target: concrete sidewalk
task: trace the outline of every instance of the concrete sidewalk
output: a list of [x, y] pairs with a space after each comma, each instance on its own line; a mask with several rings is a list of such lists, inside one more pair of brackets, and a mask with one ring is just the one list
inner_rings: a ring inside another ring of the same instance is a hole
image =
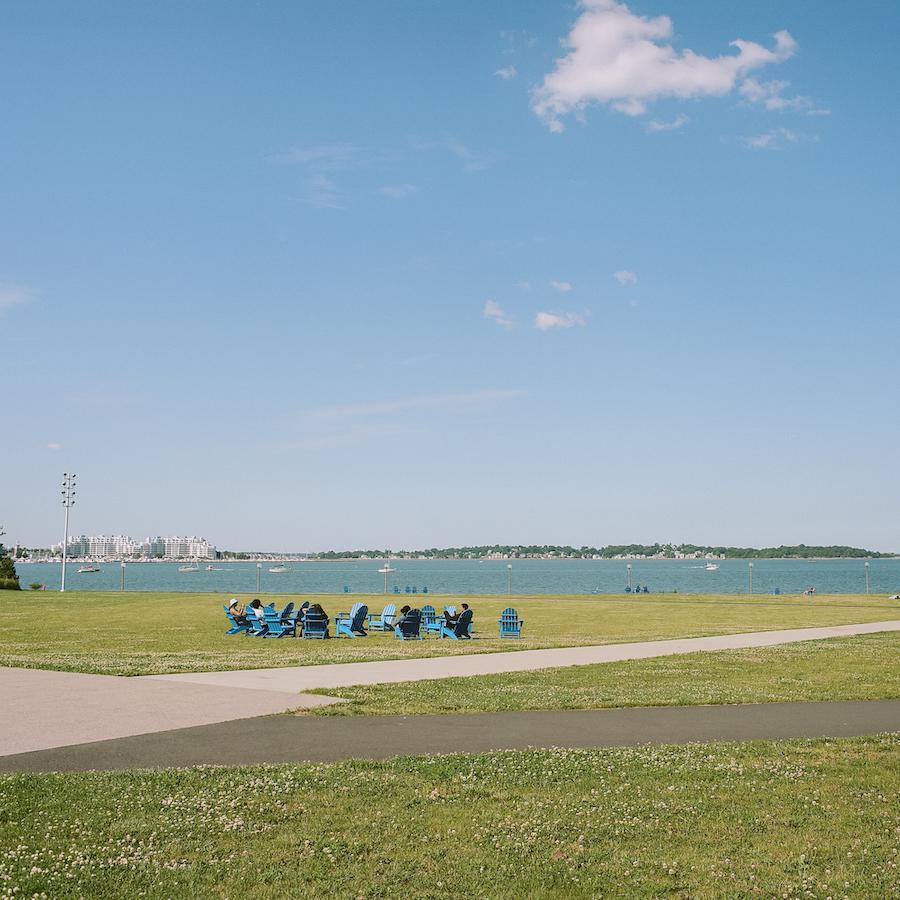
[[324, 697], [310, 696], [302, 697], [250, 689], [232, 690], [212, 686], [157, 682], [146, 679], [25, 669], [0, 668], [0, 756], [35, 750], [232, 720], [327, 704], [334, 701]]
[[401, 755], [442, 754], [536, 747], [593, 747], [767, 739], [850, 737], [900, 730], [900, 700], [872, 701], [776, 703], [751, 705], [510, 712], [482, 714], [413, 717], [272, 717], [249, 719], [0, 758], [0, 772], [105, 770], [186, 766], [206, 764], [229, 765], [293, 762], [329, 762], [352, 758], [383, 759]]
[[438, 679], [449, 677], [503, 673], [638, 659], [696, 652], [761, 647], [820, 639], [900, 630], [900, 620], [862, 624], [757, 632], [696, 638], [551, 649], [518, 651], [402, 660], [166, 675], [144, 676], [142, 680], [263, 690], [296, 694], [307, 690], [375, 684]]

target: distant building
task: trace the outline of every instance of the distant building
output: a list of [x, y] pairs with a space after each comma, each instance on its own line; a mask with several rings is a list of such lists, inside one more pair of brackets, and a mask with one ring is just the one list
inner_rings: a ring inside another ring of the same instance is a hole
[[[122, 535], [82, 536], [70, 537], [67, 542], [66, 556], [76, 558], [116, 558], [181, 559], [216, 559], [216, 548], [205, 539], [194, 536], [150, 537], [139, 543], [132, 538]], [[62, 541], [51, 548], [54, 555], [62, 555]]]

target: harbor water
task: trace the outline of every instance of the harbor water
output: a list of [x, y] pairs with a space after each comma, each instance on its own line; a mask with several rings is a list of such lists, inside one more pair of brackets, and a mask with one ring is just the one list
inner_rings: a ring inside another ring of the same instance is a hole
[[[518, 595], [591, 594], [622, 594], [630, 574], [632, 586], [646, 586], [651, 593], [668, 592], [712, 594], [741, 594], [750, 591], [749, 560], [720, 560], [716, 570], [707, 570], [705, 560], [527, 560], [392, 560], [387, 591], [409, 591], [466, 595], [502, 595], [510, 591]], [[211, 572], [201, 563], [198, 571], [180, 572], [178, 563], [158, 562], [127, 563], [124, 571], [126, 591], [211, 592], [242, 595], [257, 593], [257, 575], [260, 593], [299, 594], [342, 593], [380, 593], [384, 590], [383, 560], [365, 560], [288, 562], [288, 571], [272, 573], [268, 570], [278, 564], [271, 562], [215, 562]], [[866, 590], [866, 561], [859, 559], [809, 560], [753, 559], [752, 578], [753, 594], [796, 594], [813, 587], [818, 594], [863, 594]], [[66, 586], [67, 590], [119, 591], [123, 572], [119, 562], [99, 563], [99, 572], [78, 573], [79, 563], [67, 564]], [[869, 588], [873, 594], [900, 593], [900, 559], [874, 559], [869, 561]], [[61, 569], [60, 563], [18, 563], [17, 567], [23, 590], [31, 583], [42, 583], [49, 590], [59, 590]]]

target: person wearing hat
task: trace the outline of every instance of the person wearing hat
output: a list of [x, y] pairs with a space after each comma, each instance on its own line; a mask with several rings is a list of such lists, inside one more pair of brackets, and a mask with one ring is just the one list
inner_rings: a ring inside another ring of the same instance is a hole
[[229, 604], [228, 611], [240, 622], [245, 621], [245, 608], [239, 605], [239, 601], [238, 598], [232, 598]]

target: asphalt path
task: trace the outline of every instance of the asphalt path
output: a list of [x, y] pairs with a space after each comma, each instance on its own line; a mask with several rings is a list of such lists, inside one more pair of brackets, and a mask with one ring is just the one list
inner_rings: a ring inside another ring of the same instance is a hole
[[770, 739], [845, 737], [900, 731], [900, 700], [811, 702], [589, 710], [511, 712], [437, 716], [274, 716], [251, 718], [0, 757], [0, 772], [80, 771], [295, 762], [330, 762], [353, 758], [380, 760], [397, 756], [473, 752], [534, 747], [595, 747]]

